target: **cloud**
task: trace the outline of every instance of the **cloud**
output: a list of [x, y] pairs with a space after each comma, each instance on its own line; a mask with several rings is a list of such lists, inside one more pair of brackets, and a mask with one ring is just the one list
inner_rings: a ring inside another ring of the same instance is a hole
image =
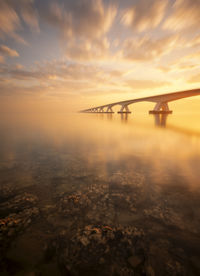
[[164, 29], [169, 29], [175, 31], [180, 30], [184, 30], [192, 27], [199, 28], [200, 22], [200, 1], [198, 0], [176, 0], [172, 8], [172, 12], [168, 18], [166, 20], [163, 26]]
[[7, 1], [1, 0], [0, 5], [0, 37], [2, 37], [4, 35], [14, 36], [15, 35], [15, 31], [20, 27], [20, 20], [15, 10], [14, 9]]
[[199, 67], [199, 65], [198, 64], [183, 62], [179, 62], [181, 63], [173, 63], [166, 66], [160, 66], [157, 68], [161, 70], [161, 71], [165, 73], [175, 71], [175, 72], [186, 71], [190, 71]]
[[36, 11], [34, 7], [34, 1], [30, 0], [17, 0], [19, 1], [11, 0], [1, 0], [0, 3], [0, 38], [5, 38], [3, 37], [8, 36], [13, 38], [18, 42], [26, 44], [26, 41], [17, 33], [23, 29], [22, 18], [25, 23], [33, 29], [38, 31], [39, 29], [38, 19]]
[[34, 80], [40, 82], [53, 83], [58, 82], [71, 81], [75, 81], [76, 83], [85, 81], [93, 83], [107, 81], [107, 83], [110, 79], [110, 76], [114, 74], [113, 71], [107, 71], [102, 68], [98, 66], [89, 65], [85, 65], [80, 63], [74, 63], [68, 64], [67, 62], [57, 61], [52, 62], [47, 62], [44, 64], [40, 64], [36, 67], [31, 70], [28, 70], [18, 65], [14, 67], [7, 65], [1, 65], [0, 70], [1, 75], [8, 76], [12, 79], [19, 80], [24, 80], [29, 81]]
[[190, 78], [189, 78], [188, 82], [191, 83], [200, 83], [200, 73], [195, 75], [194, 75]]
[[1, 54], [5, 56], [13, 57], [17, 57], [19, 56], [18, 52], [4, 45], [0, 45], [0, 54]]
[[66, 57], [69, 59], [80, 61], [100, 60], [108, 58], [109, 54], [109, 49], [110, 45], [109, 42], [105, 36], [104, 38], [100, 39], [95, 39], [91, 41], [90, 40], [86, 40], [72, 41], [68, 43], [65, 49]]
[[48, 10], [43, 12], [43, 16], [49, 23], [55, 27], [57, 27], [64, 37], [70, 38], [79, 37], [83, 38], [92, 39], [100, 37], [109, 31], [115, 17], [116, 13], [116, 8], [112, 5], [105, 5], [102, 0], [79, 0], [73, 1], [69, 0], [62, 3], [56, 2], [52, 2]]
[[5, 62], [5, 61], [4, 57], [0, 55], [0, 64]]
[[37, 33], [40, 29], [39, 27], [38, 16], [37, 12], [34, 6], [34, 0], [18, 0], [18, 5], [20, 8], [20, 13], [23, 19], [26, 23], [26, 24], [30, 26], [30, 27], [33, 31], [37, 31]]
[[126, 26], [128, 26], [137, 31], [140, 32], [151, 29], [156, 28], [161, 22], [164, 16], [168, 2], [167, 0], [163, 1], [157, 0], [139, 0], [131, 7], [125, 10], [123, 15], [122, 18], [122, 23]]
[[106, 34], [108, 33], [111, 28], [116, 15], [117, 10], [114, 4], [105, 3], [103, 0], [77, 0], [75, 1], [70, 0], [62, 2], [54, 1], [50, 3], [49, 8], [45, 10], [42, 8], [40, 12], [41, 17], [49, 24], [58, 30], [61, 36], [63, 45], [67, 58], [79, 61], [94, 60], [98, 60], [108, 56], [109, 44]]
[[136, 89], [152, 89], [161, 87], [170, 85], [170, 83], [165, 81], [160, 81], [144, 80], [135, 80], [137, 79], [133, 80], [134, 79], [130, 80], [129, 80], [126, 82], [129, 87]]
[[[61, 61], [53, 61], [40, 64], [29, 70], [19, 65], [13, 66], [14, 65], [2, 64], [0, 67], [0, 74], [3, 80], [5, 80], [4, 86], [1, 85], [2, 93], [10, 94], [15, 93], [13, 87], [16, 87], [16, 91], [21, 91], [26, 95], [26, 88], [29, 96], [29, 91], [33, 91], [34, 87], [41, 87], [40, 91], [43, 91], [43, 95], [51, 95], [59, 98], [59, 93], [64, 95], [95, 94], [97, 90], [102, 92], [100, 94], [104, 93], [106, 90], [105, 94], [113, 90], [120, 90], [124, 93], [128, 89], [122, 79], [124, 72], [117, 70], [113, 70], [113, 68], [102, 68], [101, 66], [87, 65], [80, 63], [72, 63]], [[9, 83], [6, 81], [9, 80]]]
[[142, 38], [137, 39], [133, 39], [133, 38], [125, 40], [125, 41], [122, 47], [122, 53], [121, 53], [123, 58], [134, 61], [150, 61], [158, 59], [165, 54], [166, 54], [172, 50], [173, 50], [178, 39], [176, 36], [170, 36], [172, 35], [157, 39], [153, 39], [147, 36], [145, 36]]

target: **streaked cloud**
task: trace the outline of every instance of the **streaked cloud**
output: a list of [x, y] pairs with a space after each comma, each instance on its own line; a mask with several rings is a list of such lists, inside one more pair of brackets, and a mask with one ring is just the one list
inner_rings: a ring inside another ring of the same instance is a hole
[[2, 62], [3, 64], [5, 60], [3, 56], [0, 55], [0, 65]]
[[193, 49], [192, 53], [185, 55], [177, 59], [172, 62], [168, 63], [169, 64], [162, 66], [164, 65], [159, 66], [158, 68], [164, 72], [178, 72], [182, 73], [182, 71], [186, 71], [190, 72], [196, 69], [196, 70], [200, 69], [200, 66], [198, 61], [200, 57], [200, 51], [196, 50], [195, 52]]
[[7, 35], [10, 36], [17, 38], [16, 31], [20, 26], [20, 20], [16, 12], [13, 7], [12, 7], [8, 1], [1, 0], [0, 5], [0, 37]]
[[130, 88], [139, 89], [152, 89], [170, 85], [170, 82], [164, 81], [157, 81], [147, 80], [143, 80], [131, 79], [126, 82], [128, 86], [132, 87]]
[[34, 4], [34, 0], [19, 0], [17, 1], [18, 6], [20, 9], [20, 14], [27, 25], [29, 25], [32, 30], [38, 32], [40, 30], [39, 25], [38, 14], [36, 9], [35, 8]]
[[125, 40], [125, 41], [122, 48], [122, 56], [126, 59], [134, 61], [152, 61], [158, 59], [162, 56], [170, 52], [174, 47], [177, 41], [178, 37], [173, 35], [168, 36], [157, 39], [154, 39], [148, 36], [145, 36], [141, 38], [136, 39], [132, 38]]
[[0, 45], [0, 54], [5, 56], [14, 57], [18, 57], [19, 55], [17, 51], [10, 48], [5, 45]]
[[107, 4], [102, 0], [79, 0], [73, 1], [69, 0], [64, 2], [52, 1], [47, 10], [42, 10], [40, 13], [42, 17], [47, 23], [56, 28], [62, 38], [62, 44], [68, 58], [74, 60], [91, 60], [96, 59], [98, 60], [108, 55], [109, 42], [106, 36], [113, 24], [117, 10], [115, 5], [107, 3]]
[[181, 73], [183, 71], [191, 71], [191, 70], [199, 68], [199, 65], [198, 64], [183, 62], [179, 62], [181, 63], [175, 63], [164, 66], [159, 66], [158, 69], [159, 69], [163, 72], [165, 73], [170, 72], [179, 72]]
[[105, 59], [109, 57], [109, 49], [110, 45], [108, 39], [105, 37], [101, 39], [93, 39], [92, 41], [84, 39], [82, 40], [73, 40], [67, 43], [67, 45], [65, 48], [66, 57], [73, 60], [84, 61], [98, 60]]
[[61, 33], [64, 37], [72, 38], [79, 37], [83, 38], [92, 39], [100, 37], [109, 31], [110, 27], [111, 27], [116, 14], [116, 9], [114, 5], [108, 4], [107, 5], [101, 0], [79, 0], [73, 1], [69, 0], [64, 2], [51, 2], [48, 10], [43, 11], [43, 15], [48, 22], [52, 25], [58, 28]]
[[25, 81], [34, 80], [40, 82], [52, 83], [59, 82], [62, 84], [66, 81], [75, 81], [77, 84], [77, 80], [82, 81], [90, 82], [91, 83], [104, 82], [111, 83], [110, 77], [114, 78], [118, 78], [120, 74], [124, 74], [118, 70], [106, 70], [98, 66], [89, 65], [85, 65], [80, 63], [74, 63], [68, 64], [67, 62], [57, 61], [54, 62], [49, 62], [39, 65], [35, 67], [30, 70], [24, 68], [18, 65], [14, 66], [10, 66], [4, 65], [0, 67], [0, 72], [2, 76], [10, 77], [15, 80], [22, 81], [27, 80]]
[[20, 32], [23, 28], [23, 21], [27, 24], [33, 29], [38, 31], [39, 29], [38, 19], [36, 11], [34, 7], [34, 1], [30, 0], [17, 0], [19, 1], [11, 0], [1, 0], [0, 3], [0, 38], [4, 38], [8, 36], [13, 38], [19, 42], [25, 44], [27, 44], [26, 43], [25, 39], [20, 36], [22, 35], [19, 35], [19, 30]]
[[165, 22], [163, 26], [165, 29], [169, 29], [173, 31], [182, 30], [184, 30], [190, 28], [199, 28], [200, 20], [200, 1], [198, 0], [175, 0], [175, 1], [172, 8], [172, 12], [168, 17]]
[[200, 83], [200, 73], [198, 74], [196, 74], [189, 78], [188, 81], [190, 83]]
[[[199, 0], [123, 0], [41, 0], [0, 0], [0, 90], [13, 97], [16, 93], [20, 98], [20, 93], [32, 97], [64, 97], [75, 98], [77, 103], [77, 95], [87, 99], [98, 97], [103, 101], [109, 95], [118, 99], [123, 98], [124, 92], [132, 98], [132, 93], [144, 91], [144, 95], [153, 91], [157, 93], [161, 90], [171, 89], [181, 84], [183, 88], [198, 85], [200, 68], [198, 63], [200, 56], [200, 41], [199, 16], [200, 4]], [[25, 43], [27, 47], [17, 42]]]
[[156, 28], [161, 22], [165, 14], [166, 9], [168, 2], [167, 0], [163, 1], [157, 0], [139, 0], [141, 1], [136, 1], [136, 3], [132, 6], [125, 10], [123, 15], [122, 18], [122, 23], [126, 26], [128, 26], [137, 31], [140, 32], [151, 29]]

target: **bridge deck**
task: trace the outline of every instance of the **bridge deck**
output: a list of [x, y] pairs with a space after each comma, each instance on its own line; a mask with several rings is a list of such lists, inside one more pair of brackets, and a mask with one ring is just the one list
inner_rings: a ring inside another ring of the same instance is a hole
[[111, 108], [116, 105], [127, 106], [133, 103], [141, 102], [145, 101], [159, 103], [166, 103], [184, 98], [189, 97], [196, 96], [200, 95], [200, 89], [194, 89], [192, 90], [188, 90], [177, 92], [170, 93], [153, 96], [135, 99], [133, 99], [117, 102], [112, 103], [104, 105], [91, 108], [80, 111], [83, 112], [91, 112], [96, 109], [96, 110], [105, 108], [106, 107]]

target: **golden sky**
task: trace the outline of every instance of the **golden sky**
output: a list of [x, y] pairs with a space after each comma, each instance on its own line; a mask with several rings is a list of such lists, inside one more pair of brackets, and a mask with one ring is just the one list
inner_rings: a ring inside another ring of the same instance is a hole
[[55, 107], [63, 109], [76, 110], [117, 101], [170, 92], [200, 87], [200, 0], [78, 0], [0, 0], [0, 104], [1, 110], [11, 109], [15, 110], [37, 108], [42, 110], [48, 106], [52, 111]]

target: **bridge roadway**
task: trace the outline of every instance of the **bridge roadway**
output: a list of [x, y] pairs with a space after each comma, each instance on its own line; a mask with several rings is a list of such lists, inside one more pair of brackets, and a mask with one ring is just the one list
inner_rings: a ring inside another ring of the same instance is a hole
[[154, 109], [148, 112], [151, 114], [171, 114], [172, 112], [173, 111], [169, 110], [168, 102], [170, 102], [175, 101], [180, 99], [200, 95], [200, 89], [192, 89], [194, 90], [189, 90], [159, 95], [154, 96], [128, 100], [117, 102], [100, 106], [95, 107], [79, 111], [82, 113], [114, 113], [113, 109], [112, 108], [117, 105], [121, 105], [121, 109], [117, 112], [120, 113], [131, 113], [128, 106], [131, 104], [139, 102], [152, 102], [156, 103]]

